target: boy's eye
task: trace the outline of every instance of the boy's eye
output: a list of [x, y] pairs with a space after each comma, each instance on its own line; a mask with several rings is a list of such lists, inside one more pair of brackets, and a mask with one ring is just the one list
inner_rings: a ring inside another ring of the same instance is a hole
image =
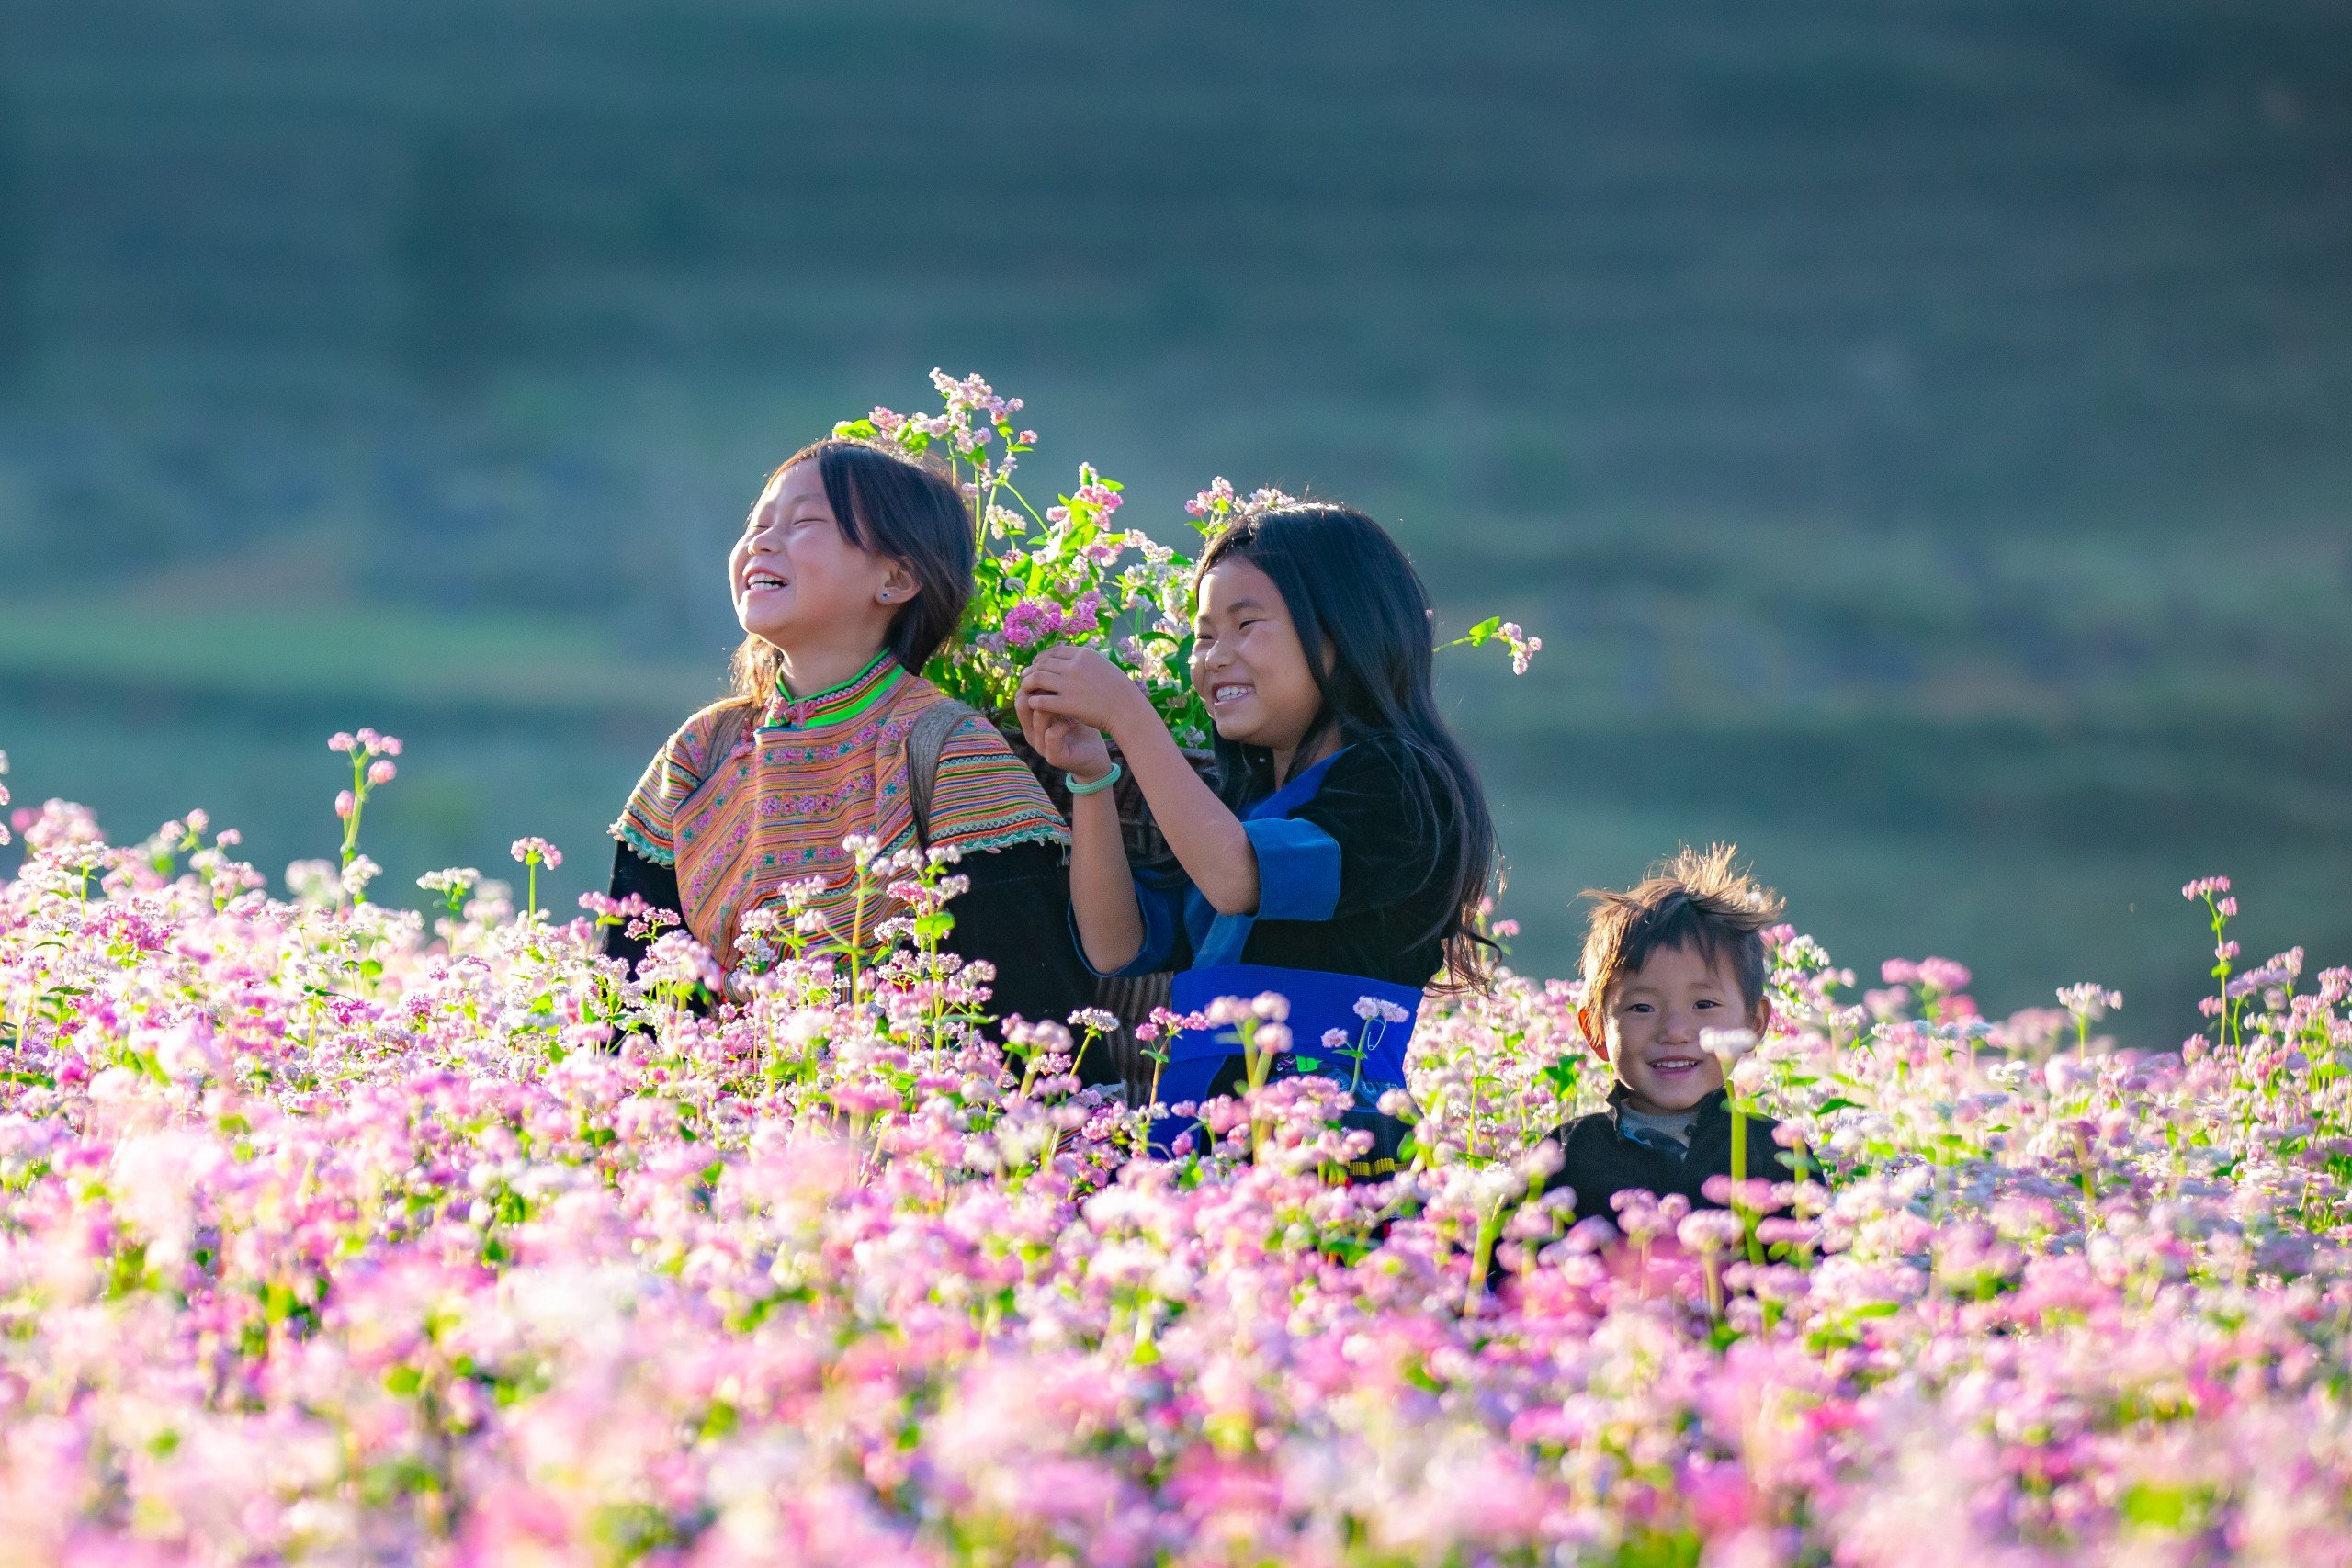
[[1624, 1010], [1630, 1013], [1646, 1013], [1653, 1010], [1651, 1004], [1645, 1002], [1627, 1003]]
[[1721, 1005], [1718, 1001], [1713, 998], [1702, 998], [1699, 999], [1694, 1003], [1694, 1007], [1703, 1009], [1715, 1008]]

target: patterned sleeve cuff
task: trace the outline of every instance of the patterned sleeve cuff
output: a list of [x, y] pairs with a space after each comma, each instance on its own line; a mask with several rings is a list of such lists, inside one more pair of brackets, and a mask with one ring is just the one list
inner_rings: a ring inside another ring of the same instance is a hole
[[645, 862], [662, 866], [674, 866], [676, 860], [674, 850], [654, 840], [642, 832], [632, 819], [625, 817], [608, 828], [608, 833]]

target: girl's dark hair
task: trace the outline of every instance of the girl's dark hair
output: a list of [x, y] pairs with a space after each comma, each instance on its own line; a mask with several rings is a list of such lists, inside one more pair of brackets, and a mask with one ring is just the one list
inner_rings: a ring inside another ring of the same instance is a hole
[[[1433, 689], [1433, 656], [1429, 596], [1410, 560], [1376, 523], [1353, 508], [1298, 502], [1247, 515], [1213, 539], [1201, 558], [1194, 583], [1222, 561], [1240, 558], [1272, 580], [1294, 623], [1322, 698], [1318, 713], [1301, 746], [1302, 755], [1332, 731], [1344, 745], [1385, 736], [1402, 744], [1408, 810], [1429, 835], [1450, 834], [1453, 843], [1445, 915], [1425, 936], [1442, 942], [1450, 987], [1482, 987], [1490, 976], [1495, 944], [1478, 931], [1479, 908], [1493, 874], [1497, 850], [1493, 824], [1476, 772], [1438, 714]], [[1261, 795], [1272, 784], [1270, 752], [1217, 739], [1220, 792], [1232, 806]]]
[[[920, 589], [891, 621], [888, 649], [906, 670], [917, 673], [955, 632], [975, 589], [977, 537], [970, 513], [958, 488], [939, 472], [911, 458], [865, 441], [836, 437], [811, 443], [776, 467], [767, 483], [797, 462], [815, 459], [830, 507], [846, 541], [864, 551], [905, 561]], [[776, 649], [758, 636], [747, 636], [733, 656], [729, 675], [734, 700], [757, 705], [774, 690], [779, 671]]]

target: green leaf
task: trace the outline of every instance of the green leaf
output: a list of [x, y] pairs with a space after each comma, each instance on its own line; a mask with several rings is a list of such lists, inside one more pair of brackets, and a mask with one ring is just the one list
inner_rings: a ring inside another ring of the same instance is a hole
[[2190, 1488], [2139, 1483], [2126, 1491], [2117, 1506], [2120, 1516], [2134, 1525], [2177, 1533], [2195, 1525], [2204, 1516], [2204, 1498]]

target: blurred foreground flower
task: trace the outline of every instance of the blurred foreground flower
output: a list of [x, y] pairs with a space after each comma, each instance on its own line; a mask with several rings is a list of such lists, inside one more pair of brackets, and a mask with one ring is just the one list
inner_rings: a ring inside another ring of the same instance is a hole
[[[2352, 1555], [2352, 974], [2285, 954], [2222, 975], [2214, 1024], [2178, 1053], [2118, 1050], [2062, 1027], [2120, 998], [2071, 988], [2059, 1023], [1945, 1011], [1961, 967], [1897, 969], [1871, 1010], [1815, 942], [1775, 935], [1774, 1034], [1711, 1040], [1779, 1131], [1704, 1207], [1631, 1192], [1573, 1230], [1554, 1132], [1608, 1088], [1576, 1033], [1580, 986], [1507, 976], [1491, 996], [1427, 1003], [1404, 1089], [1379, 1102], [1414, 1123], [1409, 1169], [1376, 1184], [1340, 1179], [1366, 1145], [1339, 1077], [1296, 1077], [1201, 1106], [1197, 1145], [1174, 1160], [1132, 1159], [1149, 1118], [1073, 1077], [1105, 1017], [989, 1027], [982, 986], [919, 921], [880, 948], [774, 923], [733, 972], [657, 911], [600, 896], [560, 926], [462, 867], [422, 877], [446, 919], [356, 902], [366, 857], [289, 867], [286, 903], [195, 812], [126, 849], [62, 801], [42, 809], [0, 899], [0, 1532], [11, 1560], [1154, 1564], [1802, 1562], [2343, 1562]], [[1282, 997], [1213, 1007], [1258, 1065], [1291, 1042]], [[949, 868], [864, 844], [860, 866], [939, 908]], [[635, 976], [595, 952], [611, 921], [658, 932]]]

